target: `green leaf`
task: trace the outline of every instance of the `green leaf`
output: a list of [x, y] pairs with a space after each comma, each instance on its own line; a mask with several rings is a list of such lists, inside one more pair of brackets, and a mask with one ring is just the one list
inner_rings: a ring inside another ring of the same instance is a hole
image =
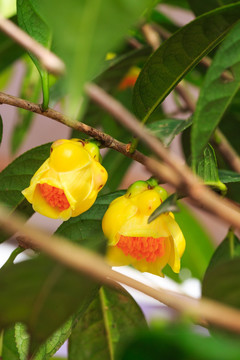
[[[47, 360], [51, 358], [62, 345], [70, 336], [72, 327], [74, 323], [72, 317], [67, 322], [52, 335], [50, 337], [43, 345], [41, 345], [35, 356], [33, 360]], [[30, 338], [26, 330], [26, 326], [18, 322], [15, 326], [15, 331], [14, 335], [15, 337], [19, 355], [20, 360], [27, 360]]]
[[236, 308], [240, 308], [240, 258], [239, 256], [227, 261], [221, 262], [208, 270], [205, 275], [203, 280], [202, 287], [202, 295], [211, 299], [216, 300], [223, 303]]
[[[22, 87], [20, 95], [21, 98], [36, 103], [38, 102], [41, 86], [37, 72], [35, 66], [30, 62], [26, 62], [27, 70], [22, 83]], [[14, 155], [21, 145], [25, 138], [27, 134], [33, 118], [34, 114], [32, 111], [22, 109], [18, 109], [18, 121], [14, 127], [11, 139], [11, 150]]]
[[99, 296], [95, 298], [82, 318], [74, 330], [69, 340], [69, 360], [85, 360], [89, 359], [94, 360], [112, 360], [116, 359], [117, 349], [121, 347], [122, 343], [137, 329], [146, 327], [146, 322], [142, 311], [130, 295], [124, 290], [112, 290], [105, 287], [102, 287], [99, 292]]
[[[193, 277], [200, 279], [202, 279], [214, 250], [214, 241], [210, 236], [189, 207], [181, 202], [179, 202], [178, 205], [180, 209], [180, 212], [174, 214], [176, 220], [179, 226], [182, 231], [186, 241], [186, 247], [185, 251], [181, 260], [181, 267], [182, 269], [186, 268], [190, 270]], [[167, 271], [167, 273], [165, 269], [164, 273], [169, 276], [173, 277], [173, 272]]]
[[240, 243], [239, 239], [235, 236], [232, 230], [230, 230], [227, 235], [226, 237], [217, 248], [214, 253], [211, 259], [205, 274], [206, 277], [208, 273], [208, 272], [214, 268], [215, 267], [236, 257], [240, 257]]
[[57, 229], [56, 233], [61, 236], [66, 236], [70, 240], [78, 243], [83, 240], [87, 239], [88, 247], [94, 247], [99, 246], [99, 249], [103, 249], [103, 244], [105, 245], [104, 237], [102, 229], [102, 219], [111, 201], [112, 201], [117, 197], [122, 196], [126, 191], [118, 191], [105, 195], [99, 196], [92, 207], [84, 213], [76, 217], [71, 218], [65, 222]]
[[158, 208], [154, 210], [154, 212], [150, 215], [148, 219], [148, 223], [150, 223], [154, 220], [159, 216], [164, 213], [169, 212], [178, 212], [180, 211], [178, 205], [177, 206], [177, 201], [179, 197], [177, 193], [173, 193], [165, 200], [164, 200]]
[[139, 332], [129, 340], [125, 347], [119, 355], [119, 360], [154, 360], [159, 359], [170, 360], [174, 359], [183, 360], [237, 360], [240, 356], [240, 351], [239, 342], [221, 337], [214, 338], [200, 333], [195, 329], [188, 327], [184, 324], [175, 324], [169, 325], [155, 324], [154, 328], [149, 330]]
[[[33, 38], [41, 44], [47, 48], [50, 48], [51, 42], [51, 34], [50, 30], [43, 17], [39, 4], [39, 0], [17, 0], [17, 14], [18, 18], [19, 26], [25, 31]], [[42, 83], [43, 99], [42, 107], [44, 111], [48, 108], [49, 98], [49, 85], [48, 72], [44, 69], [42, 67], [39, 61], [33, 54], [29, 53], [40, 74]]]
[[216, 156], [213, 148], [209, 143], [206, 148], [204, 150], [202, 157], [198, 160], [197, 165], [197, 175], [201, 177], [204, 181], [205, 184], [210, 186], [218, 190], [224, 195], [226, 194], [227, 190], [226, 186], [219, 180], [218, 170]]
[[3, 338], [2, 356], [2, 360], [19, 360], [19, 356], [18, 351], [16, 346], [15, 337], [15, 331], [14, 326], [13, 326], [9, 328], [5, 330], [4, 329]]
[[229, 170], [221, 169], [218, 172], [220, 181], [224, 183], [227, 183], [240, 182], [240, 174]]
[[[227, 107], [230, 103], [239, 88], [240, 82], [240, 24], [237, 24], [220, 47], [206, 75], [204, 83], [201, 89], [195, 112], [193, 116], [193, 123], [191, 137], [193, 167], [195, 166], [198, 158], [207, 144], [216, 127], [220, 121]], [[221, 76], [225, 70], [230, 70], [233, 79], [228, 81], [222, 79]], [[240, 6], [236, 4], [235, 6]]]
[[0, 303], [0, 328], [2, 329], [10, 326], [16, 322], [21, 322], [25, 324], [31, 336], [31, 353], [34, 354], [41, 344], [45, 342], [47, 338], [68, 320], [72, 315], [78, 311], [78, 316], [81, 316], [95, 296], [96, 292], [98, 286], [92, 281], [84, 276], [66, 268], [58, 263], [45, 257], [41, 256], [37, 258], [12, 265], [0, 271], [0, 286], [1, 290]]
[[192, 123], [192, 118], [187, 119], [189, 120], [169, 119], [165, 119], [151, 123], [147, 124], [146, 127], [151, 130], [156, 137], [158, 137], [165, 146], [169, 146], [175, 137], [175, 136], [179, 134], [189, 127]]
[[[0, 32], [0, 71], [4, 70], [5, 69], [24, 54], [25, 53], [25, 49], [24, 49], [17, 44], [10, 38], [2, 32]], [[16, 16], [15, 16], [9, 19], [15, 23], [17, 22]]]
[[210, 0], [206, 1], [192, 0], [187, 0], [191, 8], [197, 16], [210, 11], [221, 6], [226, 5], [237, 2], [237, 0]]
[[102, 164], [106, 169], [108, 173], [108, 180], [103, 190], [105, 192], [109, 191], [111, 192], [116, 190], [121, 183], [122, 180], [125, 175], [127, 170], [131, 164], [132, 163], [132, 159], [128, 158], [120, 153], [119, 153], [115, 151], [109, 150], [105, 156], [104, 156]]
[[104, 62], [107, 52], [115, 50], [117, 45], [123, 40], [129, 29], [139, 18], [148, 5], [153, 2], [150, 0], [144, 0], [140, 2], [136, 0], [130, 2], [127, 0], [114, 1], [110, 0], [84, 0], [80, 1], [76, 0], [61, 1], [55, 0], [50, 1], [46, 0], [42, 0], [41, 5], [49, 24], [53, 30], [54, 37], [55, 49], [58, 54], [64, 61], [66, 65], [66, 76], [65, 78], [67, 90], [70, 99], [69, 106], [70, 115], [75, 116], [79, 109], [80, 101], [84, 84], [98, 75], [104, 67]]
[[152, 56], [148, 60], [139, 76], [134, 88], [133, 104], [136, 115], [145, 122], [156, 108], [187, 73], [208, 53], [220, 42], [235, 23], [239, 20], [240, 12], [240, 3], [224, 7], [215, 10], [200, 17], [183, 27], [162, 44]]
[[[28, 151], [20, 156], [4, 169], [0, 174], [0, 202], [4, 203], [8, 208], [10, 212], [18, 211], [25, 215], [25, 216], [30, 217], [33, 213], [32, 206], [27, 201], [21, 193], [22, 190], [28, 186], [33, 175], [46, 159], [49, 155], [50, 149], [51, 144], [49, 143], [32, 149]], [[0, 235], [0, 242], [4, 241], [8, 236], [2, 233]]]

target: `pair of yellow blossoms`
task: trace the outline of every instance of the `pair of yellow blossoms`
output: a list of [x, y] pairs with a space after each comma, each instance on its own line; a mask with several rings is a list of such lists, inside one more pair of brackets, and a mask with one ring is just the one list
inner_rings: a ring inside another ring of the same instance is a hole
[[[172, 213], [162, 214], [149, 224], [148, 219], [151, 214], [167, 197], [166, 191], [153, 180], [147, 181], [137, 181], [129, 187], [125, 195], [114, 200], [110, 205], [103, 218], [102, 225], [103, 231], [109, 242], [107, 257], [111, 265], [131, 265], [143, 272], [149, 272], [162, 276], [162, 270], [168, 263], [174, 272], [180, 272], [180, 260], [185, 248], [185, 239]], [[57, 140], [52, 144], [50, 156], [35, 173], [28, 187], [22, 193], [33, 206], [34, 210], [50, 218], [59, 218], [66, 220], [73, 216], [77, 216], [90, 208], [94, 203], [99, 192], [105, 184], [108, 176], [106, 170], [100, 163], [100, 154], [98, 146], [93, 143], [76, 139], [70, 140]]]

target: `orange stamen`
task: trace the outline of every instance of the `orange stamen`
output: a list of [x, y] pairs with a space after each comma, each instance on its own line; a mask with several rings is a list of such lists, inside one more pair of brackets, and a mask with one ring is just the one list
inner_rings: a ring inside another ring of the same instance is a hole
[[158, 257], [162, 257], [165, 252], [165, 238], [163, 237], [158, 238], [148, 237], [133, 237], [120, 235], [120, 238], [116, 246], [122, 250], [126, 256], [129, 255], [138, 260], [144, 259], [148, 262], [155, 262]]
[[59, 188], [54, 187], [46, 183], [42, 183], [44, 184], [39, 184], [40, 191], [42, 196], [44, 197], [48, 204], [52, 207], [56, 207], [60, 210], [62, 211], [67, 209], [71, 206], [70, 205], [63, 190]]

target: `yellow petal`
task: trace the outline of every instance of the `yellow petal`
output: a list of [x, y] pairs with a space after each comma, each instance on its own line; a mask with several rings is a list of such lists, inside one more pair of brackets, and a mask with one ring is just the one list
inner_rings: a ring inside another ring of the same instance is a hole
[[176, 221], [173, 219], [171, 215], [165, 215], [165, 221], [171, 235], [170, 239], [171, 243], [171, 250], [169, 260], [169, 264], [174, 272], [178, 273], [180, 270], [180, 259], [182, 256], [185, 249], [186, 242], [182, 232]]
[[105, 235], [108, 239], [110, 245], [115, 245], [118, 241], [117, 235], [122, 226], [127, 220], [131, 219], [135, 215], [137, 211], [137, 207], [130, 202], [125, 196], [121, 196], [111, 203], [103, 218], [102, 223], [102, 228]]

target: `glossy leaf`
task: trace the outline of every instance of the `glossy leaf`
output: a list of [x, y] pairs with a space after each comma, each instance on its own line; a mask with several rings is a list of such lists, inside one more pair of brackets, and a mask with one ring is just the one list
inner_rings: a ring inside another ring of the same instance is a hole
[[[227, 107], [230, 103], [239, 88], [240, 82], [240, 24], [237, 24], [220, 47], [206, 76], [205, 81], [201, 89], [195, 112], [193, 116], [193, 123], [191, 136], [193, 165], [194, 167], [198, 158], [207, 144], [213, 132], [220, 121]], [[224, 71], [230, 69], [232, 80], [227, 81], [221, 78], [221, 76]]]
[[233, 307], [240, 308], [240, 280], [239, 276], [240, 264], [240, 240], [236, 237], [232, 231], [230, 231], [227, 236], [224, 240], [218, 247], [212, 257], [203, 279], [202, 288], [202, 295], [210, 298], [224, 303]]
[[179, 212], [179, 208], [177, 204], [177, 202], [178, 198], [179, 198], [177, 193], [173, 193], [165, 200], [164, 200], [158, 208], [150, 215], [148, 219], [148, 223], [150, 223], [154, 220], [159, 216], [164, 213], [169, 212]]
[[218, 170], [217, 166], [217, 162], [215, 154], [213, 147], [209, 144], [208, 144], [206, 148], [205, 148], [202, 156], [197, 163], [197, 175], [203, 179], [205, 184], [210, 186], [217, 190], [219, 190], [222, 194], [226, 194], [227, 190], [226, 186], [219, 180]]
[[128, 158], [120, 153], [116, 153], [115, 151], [109, 150], [103, 159], [103, 165], [106, 169], [108, 172], [108, 180], [103, 190], [105, 192], [107, 192], [116, 191], [118, 187], [121, 183], [129, 167], [132, 162], [132, 159]]
[[[25, 49], [24, 49], [17, 44], [9, 37], [2, 32], [0, 32], [0, 71], [4, 70], [5, 69], [15, 61], [21, 57], [25, 52]], [[17, 22], [16, 16], [15, 16], [9, 19], [15, 23]]]
[[187, 0], [191, 8], [197, 16], [198, 16], [206, 12], [208, 12], [212, 10], [221, 6], [226, 5], [237, 2], [237, 0], [210, 0], [206, 1], [192, 0]]
[[240, 174], [229, 170], [221, 169], [218, 172], [220, 181], [224, 183], [227, 183], [240, 182]]
[[[21, 192], [25, 188], [29, 185], [31, 178], [38, 168], [39, 168], [49, 155], [50, 147], [50, 143], [32, 149], [28, 151], [20, 156], [4, 169], [0, 174], [0, 201], [6, 205], [10, 212], [16, 211], [20, 212], [27, 217], [30, 217], [33, 213], [32, 206], [25, 199]], [[8, 236], [2, 233], [0, 235], [0, 242], [4, 241]]]
[[73, 331], [69, 341], [69, 360], [113, 360], [117, 358], [117, 351], [125, 340], [137, 329], [146, 327], [146, 322], [142, 311], [130, 295], [124, 290], [112, 290], [102, 286], [99, 292], [99, 296], [95, 298], [82, 318]]
[[240, 243], [239, 239], [235, 236], [232, 230], [230, 230], [226, 237], [217, 248], [214, 253], [209, 263], [205, 276], [208, 276], [207, 273], [215, 267], [236, 257], [240, 257]]
[[56, 232], [58, 235], [65, 236], [70, 240], [74, 242], [79, 242], [83, 240], [83, 239], [87, 239], [88, 248], [89, 247], [97, 248], [95, 247], [98, 246], [103, 250], [105, 244], [104, 240], [104, 236], [102, 230], [102, 219], [111, 201], [112, 201], [117, 197], [123, 195], [124, 191], [117, 191], [110, 194], [99, 196], [92, 207], [84, 213], [76, 217], [71, 218], [65, 222], [58, 228]]
[[42, 343], [46, 341], [48, 337], [62, 325], [77, 311], [81, 315], [93, 299], [97, 288], [96, 284], [86, 277], [64, 267], [54, 261], [41, 256], [41, 257], [8, 266], [0, 271], [0, 285], [1, 289], [0, 304], [1, 313], [0, 320], [0, 327], [1, 329], [9, 326], [16, 322], [21, 322], [26, 324], [31, 336], [31, 353], [33, 354]]
[[[72, 317], [52, 335], [50, 337], [43, 345], [42, 344], [33, 359], [34, 360], [47, 360], [51, 358], [61, 346], [68, 338], [70, 336], [72, 327], [74, 323]], [[20, 360], [27, 360], [29, 344], [30, 339], [25, 326], [20, 323], [15, 324], [14, 338], [16, 342]]]
[[138, 117], [146, 122], [150, 115], [188, 72], [208, 53], [221, 41], [234, 24], [238, 21], [240, 14], [240, 3], [228, 6], [217, 9], [200, 17], [183, 27], [162, 44], [152, 56], [148, 60], [139, 76], [134, 88], [133, 104], [135, 112]]
[[54, 0], [50, 1], [46, 0], [42, 0], [41, 5], [49, 24], [53, 30], [55, 47], [57, 53], [64, 61], [66, 65], [66, 85], [70, 100], [69, 105], [69, 111], [70, 115], [75, 116], [78, 111], [83, 88], [85, 82], [93, 79], [101, 72], [104, 67], [105, 58], [107, 53], [114, 50], [123, 39], [129, 29], [139, 18], [148, 5], [152, 4], [152, 0], [137, 1], [119, 0], [121, 1], [101, 0], [85, 0], [81, 1], [75, 0], [62, 1]]
[[165, 119], [151, 123], [147, 124], [146, 127], [151, 130], [151, 131], [154, 135], [160, 139], [165, 146], [169, 146], [175, 137], [175, 136], [179, 134], [189, 127], [192, 123], [192, 119], [190, 117], [188, 120], [170, 119]]
[[174, 359], [183, 360], [191, 359], [198, 360], [237, 360], [240, 356], [240, 348], [238, 342], [221, 337], [216, 338], [202, 334], [192, 328], [187, 327], [185, 324], [176, 324], [165, 326], [161, 324], [155, 324], [153, 328], [149, 330], [138, 332], [126, 345], [122, 352], [120, 353], [119, 360], [150, 360], [161, 359], [170, 360]]
[[[20, 98], [26, 99], [34, 103], [38, 103], [41, 88], [41, 84], [35, 66], [30, 62], [26, 62], [26, 66], [27, 68], [26, 73], [23, 79], [21, 91]], [[11, 150], [14, 155], [21, 145], [25, 138], [27, 134], [33, 119], [34, 113], [28, 110], [18, 109], [18, 120], [14, 127], [11, 139]]]
[[19, 355], [15, 340], [15, 331], [14, 326], [13, 326], [5, 330], [4, 331], [3, 335], [2, 352], [2, 360], [19, 360]]
[[202, 288], [202, 292], [203, 296], [213, 299], [233, 307], [240, 308], [240, 271], [240, 257], [236, 257], [232, 259], [221, 263], [209, 269], [206, 273], [203, 280]]
[[[19, 26], [25, 31], [33, 38], [41, 44], [47, 48], [50, 48], [52, 35], [50, 30], [43, 17], [39, 4], [39, 0], [17, 0], [17, 13]], [[48, 73], [41, 65], [39, 61], [33, 54], [29, 53], [38, 70], [40, 74], [42, 83], [43, 99], [42, 107], [45, 111], [47, 109], [49, 101], [49, 92]]]

